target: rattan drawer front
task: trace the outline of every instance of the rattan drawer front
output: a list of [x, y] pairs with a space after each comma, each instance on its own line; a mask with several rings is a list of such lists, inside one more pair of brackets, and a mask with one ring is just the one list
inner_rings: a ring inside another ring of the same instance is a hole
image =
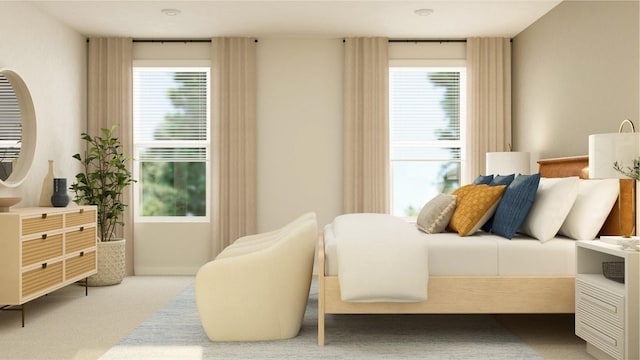
[[25, 272], [22, 275], [22, 297], [27, 297], [46, 289], [59, 284], [63, 282], [63, 272], [62, 261], [51, 264], [46, 264], [46, 266]]
[[27, 218], [22, 220], [22, 236], [33, 234], [44, 233], [54, 230], [61, 229], [63, 226], [63, 214], [51, 215], [44, 214], [39, 217]]
[[49, 236], [32, 240], [24, 241], [22, 244], [22, 266], [28, 266], [37, 263], [43, 263], [50, 259], [62, 256], [63, 254], [63, 238], [62, 234], [56, 234], [58, 235]]
[[89, 224], [96, 222], [96, 210], [87, 210], [81, 209], [74, 212], [66, 214], [66, 227], [71, 227]]
[[624, 297], [612, 292], [576, 278], [576, 308], [597, 317], [609, 322], [616, 326], [620, 327], [624, 327]]
[[82, 228], [79, 230], [69, 232], [66, 234], [65, 249], [66, 254], [77, 252], [96, 246], [96, 230], [95, 226], [90, 228]]
[[82, 253], [77, 256], [72, 257], [65, 260], [65, 280], [69, 280], [75, 278], [79, 276], [85, 277], [95, 272], [96, 268], [96, 251], [86, 253]]

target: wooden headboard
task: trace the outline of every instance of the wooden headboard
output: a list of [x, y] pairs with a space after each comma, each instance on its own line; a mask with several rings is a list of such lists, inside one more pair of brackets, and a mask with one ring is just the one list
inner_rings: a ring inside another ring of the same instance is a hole
[[[620, 188], [622, 204], [617, 199], [605, 223], [600, 231], [599, 235], [622, 235], [619, 224], [620, 220], [622, 223], [622, 228], [628, 231], [633, 228], [636, 218], [632, 197], [635, 196], [632, 189], [635, 185], [635, 181], [631, 179], [620, 179]], [[588, 179], [588, 156], [569, 157], [538, 160], [539, 171], [542, 177], [561, 177], [578, 176], [583, 179]]]

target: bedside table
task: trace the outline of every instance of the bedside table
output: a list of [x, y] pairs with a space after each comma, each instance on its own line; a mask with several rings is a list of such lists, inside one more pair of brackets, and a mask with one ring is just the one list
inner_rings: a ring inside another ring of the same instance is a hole
[[[599, 359], [611, 358], [616, 359], [636, 359], [640, 356], [639, 345], [639, 321], [638, 317], [639, 277], [639, 262], [640, 252], [636, 251], [622, 250], [620, 246], [612, 244], [616, 237], [608, 237], [602, 241], [576, 241], [577, 266], [576, 273], [576, 291], [575, 334], [587, 342], [587, 352]], [[603, 274], [603, 262], [624, 262], [624, 284], [607, 278]]]

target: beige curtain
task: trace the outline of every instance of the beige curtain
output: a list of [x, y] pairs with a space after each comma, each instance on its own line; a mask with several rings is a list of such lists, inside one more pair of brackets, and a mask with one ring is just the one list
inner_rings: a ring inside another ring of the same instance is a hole
[[211, 194], [213, 243], [211, 254], [213, 258], [236, 238], [256, 232], [256, 58], [256, 44], [254, 39], [244, 38], [216, 38], [212, 39], [211, 95], [212, 129], [212, 189]]
[[[102, 128], [109, 128], [114, 124], [118, 125], [116, 135], [122, 140], [125, 155], [132, 156], [133, 143], [132, 116], [132, 38], [90, 38], [88, 47], [87, 132], [92, 135], [99, 135]], [[132, 204], [133, 187], [129, 186], [125, 192], [123, 201], [129, 205], [124, 212], [123, 220], [125, 224], [122, 234], [116, 234], [127, 239], [127, 249], [126, 266], [128, 275], [132, 275], [134, 271], [133, 266], [133, 230], [134, 226]], [[133, 164], [129, 163], [130, 170]]]
[[344, 59], [344, 103], [343, 150], [344, 154], [343, 167], [344, 176], [343, 190], [344, 194], [343, 211], [347, 213], [364, 212], [389, 213], [389, 131], [388, 108], [388, 38], [349, 38], [345, 40]]
[[471, 181], [480, 174], [485, 174], [485, 164], [486, 152], [501, 151], [506, 151], [511, 142], [511, 49], [510, 38], [468, 38], [467, 43], [468, 110], [467, 118], [467, 148], [466, 155], [467, 163], [465, 180]]

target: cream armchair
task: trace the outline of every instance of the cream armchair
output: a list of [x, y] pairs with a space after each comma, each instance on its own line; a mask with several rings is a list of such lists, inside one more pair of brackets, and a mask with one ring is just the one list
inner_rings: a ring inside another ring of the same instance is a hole
[[295, 337], [299, 332], [305, 312], [311, 281], [315, 251], [315, 244], [318, 234], [315, 213], [308, 213], [275, 231], [240, 238], [226, 248], [212, 261], [202, 266], [197, 273], [195, 285], [197, 305], [202, 326], [211, 341], [251, 341], [285, 339]]

